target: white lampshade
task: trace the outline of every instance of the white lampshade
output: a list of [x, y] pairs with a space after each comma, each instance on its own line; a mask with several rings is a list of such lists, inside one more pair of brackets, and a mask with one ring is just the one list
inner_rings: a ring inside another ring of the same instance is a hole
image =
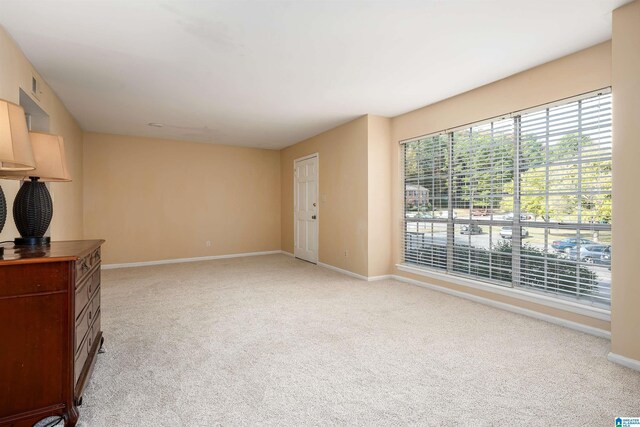
[[35, 160], [35, 169], [27, 171], [22, 171], [0, 172], [0, 176], [7, 179], [13, 179], [26, 180], [30, 177], [38, 177], [39, 181], [60, 182], [71, 181], [71, 177], [67, 166], [63, 139], [61, 136], [40, 132], [28, 132]]
[[28, 133], [24, 110], [18, 105], [4, 100], [0, 100], [0, 171], [22, 171], [34, 169], [36, 163], [34, 157]]

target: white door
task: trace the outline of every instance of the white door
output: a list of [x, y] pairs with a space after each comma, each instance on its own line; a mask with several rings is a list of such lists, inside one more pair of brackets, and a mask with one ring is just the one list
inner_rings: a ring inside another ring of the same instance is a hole
[[298, 160], [295, 161], [294, 172], [294, 253], [295, 257], [317, 264], [318, 240], [318, 201], [317, 197], [318, 189], [318, 158], [316, 154], [315, 156]]

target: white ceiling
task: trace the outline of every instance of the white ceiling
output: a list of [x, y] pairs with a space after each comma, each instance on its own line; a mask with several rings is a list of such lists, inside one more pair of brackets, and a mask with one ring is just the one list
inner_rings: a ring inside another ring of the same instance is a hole
[[[395, 116], [607, 40], [611, 34], [611, 11], [629, 0], [476, 0], [300, 1], [70, 0], [0, 0], [0, 24], [5, 27], [86, 131], [178, 139], [280, 149], [367, 113]], [[165, 123], [163, 128], [148, 127], [149, 122]]]

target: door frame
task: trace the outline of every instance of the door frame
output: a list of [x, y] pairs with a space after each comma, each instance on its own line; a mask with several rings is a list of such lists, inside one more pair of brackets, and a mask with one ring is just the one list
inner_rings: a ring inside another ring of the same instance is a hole
[[318, 151], [295, 159], [293, 161], [293, 233], [294, 240], [293, 255], [295, 259], [296, 230], [295, 217], [295, 211], [296, 207], [295, 203], [296, 195], [296, 180], [295, 176], [296, 162], [309, 159], [316, 157], [317, 166], [316, 175], [316, 194], [318, 201], [316, 217], [316, 266], [319, 262], [319, 248], [320, 244], [319, 240], [320, 222], [320, 201], [321, 197], [319, 193], [320, 165], [320, 155]]

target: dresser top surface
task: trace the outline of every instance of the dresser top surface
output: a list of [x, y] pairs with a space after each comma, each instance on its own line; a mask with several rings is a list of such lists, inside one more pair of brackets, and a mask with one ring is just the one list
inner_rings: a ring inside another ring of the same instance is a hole
[[47, 246], [4, 246], [4, 256], [0, 257], [0, 266], [18, 263], [34, 263], [45, 262], [68, 261], [73, 261], [83, 257], [91, 252], [103, 244], [105, 240], [77, 240], [73, 241], [55, 241]]

